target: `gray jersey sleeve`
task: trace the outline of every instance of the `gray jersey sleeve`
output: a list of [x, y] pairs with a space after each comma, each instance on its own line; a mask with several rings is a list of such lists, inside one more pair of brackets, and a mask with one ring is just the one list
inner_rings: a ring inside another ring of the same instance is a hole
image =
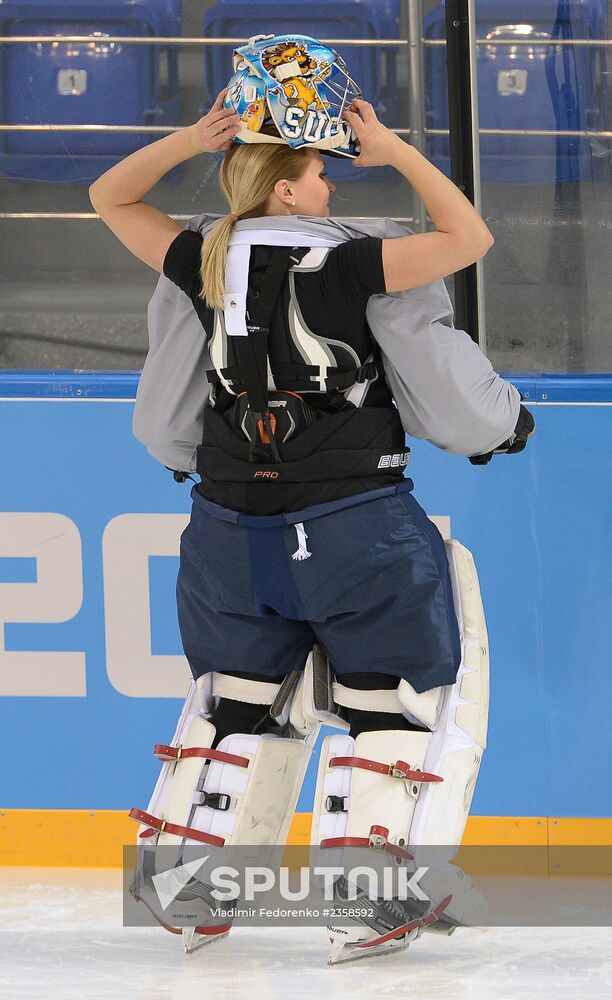
[[[439, 448], [454, 453], [469, 456], [488, 452], [507, 439], [514, 430], [519, 415], [520, 395], [516, 388], [497, 374], [484, 354], [465, 332], [454, 328], [451, 303], [443, 281], [428, 286], [400, 293], [375, 296], [369, 301], [366, 315], [374, 336], [381, 349], [388, 384], [396, 403], [404, 428], [409, 435], [429, 441]], [[398, 298], [404, 303], [404, 308], [397, 310]]]
[[[429, 285], [401, 292], [374, 296], [369, 300], [366, 315], [373, 336], [381, 350], [388, 384], [407, 434], [428, 441], [440, 449], [466, 456], [490, 452], [513, 433], [519, 416], [520, 394], [516, 387], [498, 375], [485, 355], [465, 332], [454, 328], [452, 304], [444, 282], [440, 280]], [[413, 235], [411, 230], [388, 219], [348, 222], [347, 230], [356, 224], [361, 232], [390, 238]]]
[[[209, 387], [205, 372], [211, 367], [205, 342], [204, 331], [190, 298], [162, 274], [148, 306], [149, 349], [138, 387], [132, 425], [134, 436], [143, 443], [152, 456], [171, 469], [190, 472], [195, 470], [196, 450], [202, 439], [204, 406], [209, 395]], [[201, 216], [188, 222], [187, 228], [196, 229], [207, 222], [208, 217]]]

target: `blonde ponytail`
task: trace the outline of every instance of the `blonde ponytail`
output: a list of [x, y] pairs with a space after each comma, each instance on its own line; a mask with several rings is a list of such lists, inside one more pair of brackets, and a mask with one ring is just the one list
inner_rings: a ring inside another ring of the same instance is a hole
[[263, 143], [255, 144], [240, 144], [234, 143], [225, 156], [219, 172], [219, 184], [233, 211], [213, 226], [203, 241], [200, 273], [202, 285], [201, 297], [209, 307], [224, 309], [225, 273], [228, 248], [234, 222], [234, 215], [241, 219], [265, 216], [267, 203], [278, 180], [298, 181], [304, 173], [309, 163], [309, 149], [294, 150], [284, 145]]
[[228, 248], [234, 222], [233, 216], [227, 215], [216, 223], [204, 239], [201, 250], [201, 265], [200, 272], [202, 287], [200, 296], [210, 307], [223, 309], [224, 303], [224, 293], [225, 271]]

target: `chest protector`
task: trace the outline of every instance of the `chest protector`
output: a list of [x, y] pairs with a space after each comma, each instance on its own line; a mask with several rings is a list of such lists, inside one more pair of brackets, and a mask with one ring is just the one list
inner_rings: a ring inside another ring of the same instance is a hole
[[346, 337], [346, 342], [314, 335], [306, 326], [296, 299], [294, 272], [310, 271], [321, 265], [329, 250], [325, 248], [274, 247], [260, 281], [249, 276], [245, 335], [229, 335], [222, 311], [215, 310], [214, 329], [208, 345], [213, 369], [207, 373], [212, 391], [204, 412], [203, 442], [197, 451], [197, 471], [203, 480], [197, 491], [215, 503], [254, 514], [271, 514], [295, 510], [401, 481], [409, 456], [402, 425], [388, 389], [376, 345], [371, 338]]

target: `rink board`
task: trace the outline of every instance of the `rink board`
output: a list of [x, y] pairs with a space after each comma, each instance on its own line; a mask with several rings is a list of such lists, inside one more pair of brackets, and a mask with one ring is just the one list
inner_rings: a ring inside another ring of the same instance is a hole
[[[174, 596], [179, 536], [189, 517], [189, 484], [179, 487], [130, 434], [136, 378], [133, 374], [5, 373], [0, 383], [2, 494], [0, 502], [0, 616], [4, 626], [4, 645], [0, 647], [0, 715], [5, 745], [18, 748], [18, 765], [4, 770], [0, 808], [11, 810], [78, 810], [93, 815], [145, 805], [159, 767], [149, 750], [170, 738], [189, 676], [180, 648]], [[491, 647], [492, 697], [489, 740], [471, 812], [477, 817], [539, 817], [544, 825], [569, 818], [605, 817], [609, 812], [608, 782], [603, 778], [611, 704], [609, 677], [610, 564], [612, 555], [609, 504], [612, 379], [604, 377], [513, 378], [534, 410], [538, 431], [524, 455], [498, 458], [482, 469], [414, 440], [409, 468], [420, 504], [474, 553], [483, 592]], [[297, 808], [305, 814], [311, 809], [315, 771], [313, 760]]]

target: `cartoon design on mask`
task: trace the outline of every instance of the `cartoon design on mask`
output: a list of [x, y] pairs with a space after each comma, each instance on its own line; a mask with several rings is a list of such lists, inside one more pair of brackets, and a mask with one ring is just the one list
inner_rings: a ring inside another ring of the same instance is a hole
[[317, 148], [333, 156], [354, 157], [359, 156], [360, 148], [356, 135], [342, 116], [342, 112], [361, 91], [349, 75], [343, 59], [332, 49], [315, 39], [300, 35], [256, 36], [234, 51], [234, 71], [224, 103], [225, 107], [232, 108], [240, 115], [245, 126], [233, 140], [238, 143], [252, 142], [285, 143], [296, 149], [306, 147]]
[[285, 106], [301, 108], [305, 112], [309, 109], [322, 110], [329, 107], [329, 101], [322, 100], [317, 90], [315, 81], [321, 80], [330, 75], [331, 69], [329, 63], [310, 57], [303, 46], [288, 44], [284, 42], [262, 53], [262, 63], [269, 74], [279, 81], [288, 102]]

